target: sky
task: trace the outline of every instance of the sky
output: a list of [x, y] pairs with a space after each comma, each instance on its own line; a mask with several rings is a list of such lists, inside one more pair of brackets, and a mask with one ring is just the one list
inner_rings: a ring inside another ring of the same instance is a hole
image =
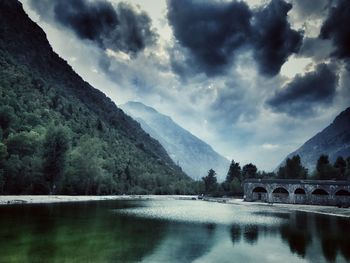
[[21, 0], [28, 15], [43, 28], [53, 49], [72, 66], [75, 71], [96, 88], [104, 92], [118, 105], [131, 101], [139, 101], [169, 116], [180, 125], [209, 144], [219, 153], [242, 164], [253, 163], [261, 170], [270, 171], [276, 168], [286, 155], [300, 147], [307, 140], [330, 124], [336, 115], [350, 106], [350, 26], [350, 2], [346, 0], [250, 0], [242, 1], [220, 0], [57, 0]]

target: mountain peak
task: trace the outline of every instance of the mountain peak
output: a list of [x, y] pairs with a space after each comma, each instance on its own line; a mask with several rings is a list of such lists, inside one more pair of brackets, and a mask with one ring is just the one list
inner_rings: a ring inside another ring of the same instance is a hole
[[346, 157], [350, 156], [350, 107], [336, 116], [332, 123], [323, 130], [308, 140], [298, 149], [287, 156], [287, 158], [298, 154], [301, 158], [303, 165], [308, 168], [311, 173], [314, 170], [318, 159], [321, 154], [325, 154], [329, 156], [331, 162], [334, 162], [338, 156]]
[[217, 172], [217, 176], [220, 181], [224, 180], [228, 170], [229, 164], [228, 160], [213, 150], [212, 147], [189, 132], [176, 123], [168, 116], [160, 113], [153, 108], [146, 105], [140, 102], [129, 102], [120, 106], [128, 114], [139, 122], [144, 130], [161, 143], [175, 163], [178, 163], [189, 176], [195, 179], [199, 179], [204, 176], [206, 176], [209, 169], [213, 169]]

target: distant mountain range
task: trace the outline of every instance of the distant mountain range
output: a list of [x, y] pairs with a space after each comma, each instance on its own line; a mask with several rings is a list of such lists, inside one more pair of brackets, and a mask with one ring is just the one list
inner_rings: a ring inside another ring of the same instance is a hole
[[346, 157], [350, 156], [350, 107], [349, 107], [338, 115], [330, 125], [307, 141], [298, 149], [287, 156], [286, 158], [291, 157], [298, 154], [301, 158], [303, 165], [309, 169], [309, 171], [313, 171], [315, 168], [318, 159], [321, 154], [325, 154], [328, 155], [331, 162], [334, 162], [338, 156]]
[[207, 175], [209, 169], [213, 169], [216, 171], [218, 180], [221, 181], [225, 179], [229, 166], [229, 161], [225, 158], [213, 150], [212, 147], [189, 132], [177, 124], [168, 116], [161, 114], [153, 108], [145, 105], [139, 102], [129, 102], [119, 107], [140, 123], [142, 128], [154, 138], [159, 141], [166, 150], [174, 162], [183, 168], [184, 172], [194, 179], [199, 179], [202, 177]]

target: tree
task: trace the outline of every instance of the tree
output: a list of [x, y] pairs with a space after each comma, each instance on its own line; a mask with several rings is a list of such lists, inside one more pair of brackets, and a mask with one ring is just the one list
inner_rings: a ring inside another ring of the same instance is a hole
[[203, 182], [204, 180], [205, 189], [205, 193], [208, 194], [213, 194], [217, 189], [217, 183], [216, 172], [212, 169], [210, 169], [207, 176], [202, 178]]
[[339, 179], [345, 179], [345, 175], [347, 164], [343, 157], [339, 156], [336, 160], [334, 164], [334, 168], [336, 169], [336, 178]]
[[0, 126], [4, 131], [8, 129], [13, 121], [16, 119], [13, 108], [9, 106], [2, 106], [0, 109]]
[[345, 175], [348, 180], [350, 180], [350, 155], [346, 160], [347, 166], [346, 170], [346, 174]]
[[101, 140], [84, 135], [78, 142], [78, 145], [73, 149], [69, 155], [69, 167], [65, 181], [68, 185], [72, 184], [74, 189], [75, 193], [88, 195], [89, 194], [100, 194], [103, 186], [103, 180], [105, 177], [105, 172], [103, 168], [103, 157], [101, 159], [102, 149], [105, 145]]
[[49, 184], [50, 194], [55, 194], [56, 187], [57, 182], [62, 178], [65, 166], [66, 154], [69, 148], [69, 132], [68, 128], [60, 126], [56, 127], [50, 126], [47, 132], [44, 140], [44, 144], [43, 157], [44, 161], [43, 168], [46, 179]]
[[230, 194], [233, 195], [243, 195], [243, 189], [241, 181], [237, 178], [234, 178], [230, 183]]
[[317, 162], [316, 169], [316, 178], [322, 180], [326, 180], [333, 179], [335, 176], [336, 175], [335, 170], [330, 163], [327, 155], [321, 155], [318, 160]]
[[242, 192], [241, 179], [241, 169], [240, 165], [233, 160], [232, 159], [225, 181], [221, 184], [222, 188], [226, 195], [230, 195], [239, 194]]
[[287, 158], [285, 166], [281, 166], [279, 169], [278, 174], [278, 178], [285, 179], [306, 179], [308, 173], [307, 169], [302, 166], [300, 156], [296, 155], [291, 158]]
[[0, 194], [3, 194], [4, 192], [5, 181], [4, 172], [4, 165], [6, 160], [7, 154], [7, 149], [6, 145], [0, 142]]
[[235, 178], [238, 178], [236, 179], [241, 180], [241, 169], [240, 165], [233, 160], [232, 161], [230, 165], [229, 170], [227, 174], [225, 182], [230, 184]]
[[243, 166], [242, 173], [242, 179], [255, 178], [257, 175], [257, 167], [251, 163], [250, 163]]
[[37, 133], [33, 131], [27, 132], [23, 131], [18, 133], [12, 134], [11, 133], [6, 141], [7, 149], [7, 150], [9, 154], [15, 154], [19, 156], [31, 155], [31, 156], [36, 152], [39, 145], [40, 135]]
[[5, 162], [6, 158], [8, 154], [7, 150], [7, 146], [4, 144], [0, 142], [0, 169]]

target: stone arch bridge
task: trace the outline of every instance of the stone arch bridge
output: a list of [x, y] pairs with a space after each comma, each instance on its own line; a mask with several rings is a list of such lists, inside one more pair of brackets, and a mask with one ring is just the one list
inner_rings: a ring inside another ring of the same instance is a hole
[[244, 200], [249, 202], [258, 201], [273, 203], [309, 204], [322, 205], [335, 205], [345, 207], [350, 207], [350, 181], [301, 180], [277, 179], [248, 179], [243, 182], [244, 192]]

